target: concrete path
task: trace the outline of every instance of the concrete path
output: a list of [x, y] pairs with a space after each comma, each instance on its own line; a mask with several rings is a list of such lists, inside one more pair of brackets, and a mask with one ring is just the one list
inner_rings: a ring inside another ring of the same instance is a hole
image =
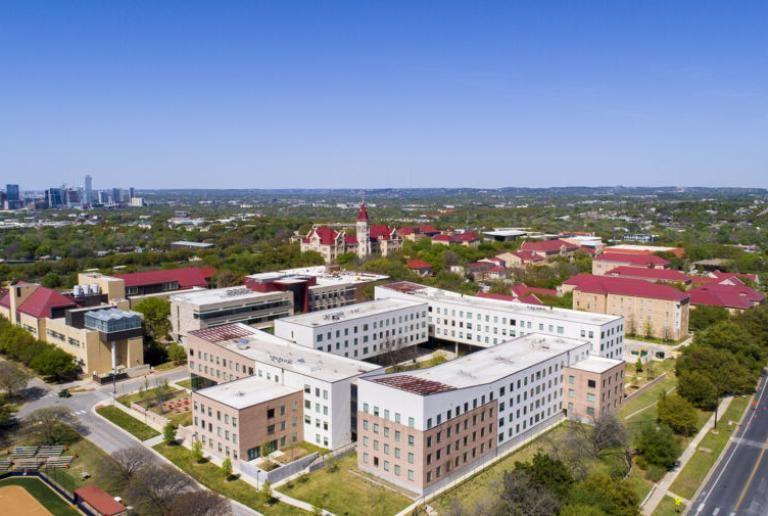
[[[696, 435], [690, 442], [679, 458], [680, 466], [673, 471], [667, 472], [663, 478], [656, 484], [650, 496], [646, 498], [645, 502], [642, 507], [643, 514], [647, 516], [651, 515], [655, 510], [658, 505], [669, 492], [669, 489], [674, 481], [694, 454], [700, 443], [712, 428], [714, 421], [714, 415], [713, 413]], [[726, 397], [721, 402], [718, 409], [718, 414], [723, 415], [732, 401], [733, 397]]]

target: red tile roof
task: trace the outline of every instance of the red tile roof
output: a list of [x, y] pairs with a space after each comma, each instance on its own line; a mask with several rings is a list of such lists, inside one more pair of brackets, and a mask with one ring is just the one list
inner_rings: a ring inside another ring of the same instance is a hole
[[519, 297], [524, 296], [531, 293], [548, 296], [557, 296], [557, 289], [550, 289], [534, 287], [530, 287], [522, 283], [517, 283], [519, 284], [514, 284], [511, 288], [511, 292], [515, 295]]
[[402, 235], [406, 235], [415, 233], [418, 234], [430, 235], [439, 234], [440, 230], [431, 225], [422, 225], [418, 226], [404, 226], [397, 231]]
[[434, 241], [453, 242], [453, 238], [451, 235], [441, 234], [433, 237], [432, 238], [433, 242]]
[[607, 272], [606, 275], [611, 276], [631, 277], [641, 279], [660, 281], [669, 281], [686, 283], [690, 281], [690, 278], [682, 272], [674, 269], [656, 269], [644, 267], [620, 266]]
[[9, 291], [6, 289], [0, 289], [0, 306], [6, 307], [6, 308], [10, 307], [10, 298]]
[[545, 258], [534, 252], [529, 250], [523, 250], [512, 253], [520, 258], [524, 262], [532, 262], [543, 261]]
[[563, 285], [572, 285], [582, 292], [619, 295], [684, 302], [690, 298], [688, 294], [669, 286], [650, 282], [643, 280], [617, 277], [597, 276], [586, 274], [579, 274], [565, 281]]
[[207, 287], [209, 279], [216, 273], [216, 269], [212, 268], [192, 267], [162, 270], [157, 270], [115, 275], [115, 277], [125, 280], [125, 287], [144, 286], [177, 281], [180, 289], [186, 289], [194, 287]]
[[392, 238], [394, 230], [394, 228], [391, 228], [386, 225], [379, 225], [375, 224], [370, 226], [369, 233], [372, 240], [380, 239], [383, 240], [388, 240]]
[[754, 282], [758, 282], [758, 278], [757, 274], [736, 273], [732, 272], [723, 272], [718, 270], [711, 273], [717, 280], [729, 279], [735, 277], [743, 280], [744, 279]]
[[539, 252], [543, 252], [547, 254], [558, 253], [563, 249], [566, 251], [574, 251], [578, 249], [578, 246], [559, 239], [551, 239], [553, 240], [533, 241], [524, 241], [519, 249], [526, 251]]
[[516, 302], [535, 305], [543, 305], [540, 299], [533, 294], [528, 294], [521, 296], [481, 292], [476, 295], [476, 297], [499, 300], [511, 302]]
[[724, 308], [745, 309], [765, 301], [765, 294], [744, 285], [732, 285], [715, 283], [701, 286], [688, 292], [691, 298], [691, 304], [697, 305], [719, 306]]
[[72, 299], [67, 297], [52, 289], [40, 286], [31, 293], [23, 303], [19, 306], [18, 311], [37, 318], [51, 317], [53, 308], [75, 308], [78, 306]]
[[306, 243], [310, 242], [313, 236], [313, 234], [317, 234], [320, 240], [320, 245], [330, 245], [334, 243], [338, 237], [339, 233], [331, 228], [327, 226], [320, 226], [311, 229], [303, 241]]
[[112, 516], [126, 512], [126, 507], [100, 488], [94, 485], [77, 488], [74, 493], [77, 497], [85, 502], [94, 509], [102, 516]]
[[432, 269], [432, 265], [429, 263], [422, 260], [416, 259], [412, 259], [407, 262], [407, 267], [410, 269]]
[[651, 254], [639, 254], [612, 252], [606, 252], [594, 259], [597, 261], [602, 261], [650, 267], [657, 266], [661, 266], [665, 267], [670, 264], [668, 261], [658, 256]]
[[366, 205], [363, 203], [361, 203], [359, 209], [356, 219], [358, 221], [368, 221], [369, 219]]
[[374, 382], [386, 385], [409, 392], [421, 395], [426, 395], [445, 392], [455, 390], [455, 387], [439, 382], [408, 375], [401, 375], [397, 376], [386, 376], [379, 378], [373, 378]]

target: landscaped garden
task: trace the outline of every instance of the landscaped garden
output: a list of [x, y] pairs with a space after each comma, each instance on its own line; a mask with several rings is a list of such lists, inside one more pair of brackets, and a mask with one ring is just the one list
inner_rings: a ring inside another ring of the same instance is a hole
[[317, 453], [322, 455], [330, 451], [329, 450], [305, 441], [301, 441], [289, 447], [281, 449], [282, 454], [276, 456], [273, 460], [281, 464], [286, 464], [302, 458], [312, 453]]
[[412, 500], [389, 485], [358, 470], [355, 453], [333, 460], [323, 468], [282, 485], [278, 490], [292, 497], [309, 503], [316, 507], [321, 507], [337, 515], [356, 515], [360, 514], [390, 516], [397, 513], [412, 503]]
[[191, 402], [190, 396], [186, 391], [174, 388], [166, 383], [164, 383], [150, 389], [141, 389], [137, 392], [119, 398], [116, 400], [129, 408], [134, 403], [167, 419], [177, 426], [188, 426], [192, 423]]

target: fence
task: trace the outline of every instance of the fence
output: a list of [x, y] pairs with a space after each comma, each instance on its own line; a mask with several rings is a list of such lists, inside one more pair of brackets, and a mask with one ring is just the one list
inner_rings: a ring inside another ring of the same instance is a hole
[[285, 465], [269, 471], [262, 470], [250, 462], [240, 461], [239, 465], [239, 469], [241, 473], [255, 479], [260, 485], [267, 481], [273, 484], [298, 473], [306, 469], [317, 459], [319, 453], [315, 452]]
[[651, 381], [647, 383], [624, 398], [623, 403], [625, 403], [632, 398], [647, 389], [663, 380], [669, 373], [665, 372], [660, 375]]

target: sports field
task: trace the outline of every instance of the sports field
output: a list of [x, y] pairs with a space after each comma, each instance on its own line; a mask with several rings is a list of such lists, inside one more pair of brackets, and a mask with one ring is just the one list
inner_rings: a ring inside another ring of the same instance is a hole
[[76, 516], [80, 514], [77, 510], [73, 509], [70, 504], [53, 491], [38, 478], [27, 478], [11, 477], [0, 481], [0, 506], [3, 514], [7, 514], [11, 516], [44, 516], [55, 515]]

